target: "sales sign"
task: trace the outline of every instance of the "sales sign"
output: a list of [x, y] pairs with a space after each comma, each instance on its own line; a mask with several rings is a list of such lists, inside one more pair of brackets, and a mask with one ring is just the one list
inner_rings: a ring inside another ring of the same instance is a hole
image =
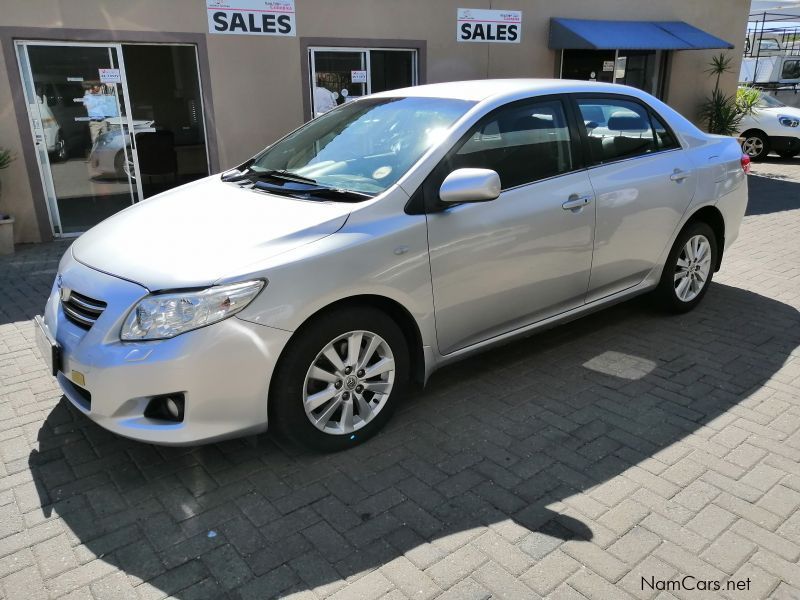
[[351, 83], [366, 83], [367, 79], [367, 74], [366, 70], [351, 70]]
[[521, 37], [521, 23], [522, 11], [500, 10], [466, 9], [459, 8], [457, 12], [457, 42], [464, 42], [520, 43]]
[[295, 0], [206, 0], [209, 32], [219, 34], [296, 36]]

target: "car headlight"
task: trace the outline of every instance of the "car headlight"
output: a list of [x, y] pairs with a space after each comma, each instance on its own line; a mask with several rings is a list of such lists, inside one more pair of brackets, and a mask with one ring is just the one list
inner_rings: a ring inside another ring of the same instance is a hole
[[218, 322], [235, 314], [244, 308], [252, 301], [265, 285], [264, 281], [257, 280], [245, 282], [211, 287], [204, 290], [150, 295], [141, 300], [129, 313], [122, 327], [120, 336], [123, 341], [152, 340], [171, 338], [183, 333]]
[[800, 119], [794, 117], [783, 115], [779, 115], [778, 118], [779, 122], [782, 126], [791, 127], [798, 127], [800, 124]]

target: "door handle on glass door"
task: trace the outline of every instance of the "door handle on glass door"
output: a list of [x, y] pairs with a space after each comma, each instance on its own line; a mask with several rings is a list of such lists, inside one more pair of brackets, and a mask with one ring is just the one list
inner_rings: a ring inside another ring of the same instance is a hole
[[676, 168], [670, 176], [670, 180], [674, 182], [680, 182], [689, 177], [690, 173]]
[[580, 209], [587, 205], [591, 203], [592, 197], [589, 195], [583, 195], [573, 194], [568, 197], [570, 198], [561, 205], [564, 210], [570, 210], [576, 212]]

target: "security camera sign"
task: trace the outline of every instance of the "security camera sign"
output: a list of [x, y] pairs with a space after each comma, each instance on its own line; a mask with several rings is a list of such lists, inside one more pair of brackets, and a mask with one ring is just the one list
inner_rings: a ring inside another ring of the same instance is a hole
[[459, 8], [457, 12], [457, 42], [464, 42], [520, 43], [521, 37], [521, 23], [522, 11], [500, 10], [466, 9]]
[[295, 0], [206, 0], [209, 33], [221, 34], [296, 36]]

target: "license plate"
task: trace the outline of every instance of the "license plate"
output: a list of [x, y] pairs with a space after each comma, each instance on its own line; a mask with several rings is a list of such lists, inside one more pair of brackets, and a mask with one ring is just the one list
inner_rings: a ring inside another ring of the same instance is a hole
[[50, 333], [41, 316], [34, 317], [35, 329], [35, 340], [38, 348], [52, 375], [55, 376], [60, 369], [60, 350], [58, 344]]

